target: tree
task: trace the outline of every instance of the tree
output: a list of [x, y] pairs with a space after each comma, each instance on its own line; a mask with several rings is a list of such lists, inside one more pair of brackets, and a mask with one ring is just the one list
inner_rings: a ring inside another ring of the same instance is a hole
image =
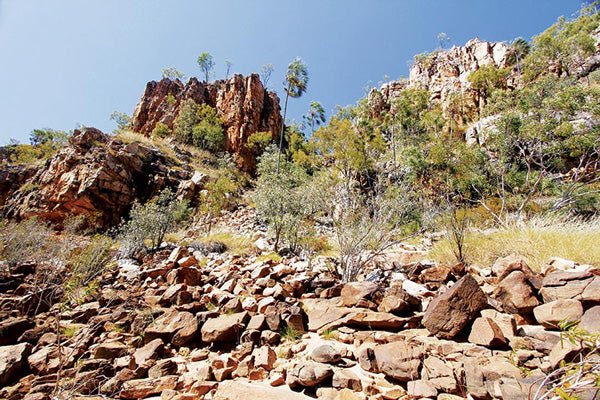
[[70, 134], [68, 132], [56, 130], [48, 128], [42, 129], [34, 129], [30, 134], [30, 142], [32, 146], [47, 146], [56, 149], [63, 146], [67, 143], [68, 138]]
[[230, 60], [225, 60], [226, 68], [226, 80], [229, 76], [230, 70], [233, 64]]
[[269, 81], [274, 69], [273, 65], [269, 63], [262, 66], [261, 70], [261, 74], [260, 74], [262, 82], [265, 88], [267, 87]]
[[441, 49], [444, 49], [449, 42], [450, 41], [450, 37], [444, 32], [440, 32], [439, 34], [438, 32], [437, 38]]
[[191, 99], [186, 99], [182, 104], [179, 114], [175, 120], [174, 125], [174, 131], [178, 140], [184, 143], [192, 144], [203, 149], [213, 151], [218, 151], [222, 149], [224, 142], [224, 134], [222, 122], [218, 116], [215, 109], [206, 104], [197, 104]]
[[226, 175], [222, 175], [214, 181], [209, 182], [206, 186], [206, 191], [203, 191], [202, 196], [203, 200], [199, 208], [200, 213], [203, 215], [207, 224], [207, 235], [209, 235], [216, 218], [219, 216], [222, 210], [227, 208], [234, 203], [234, 200], [238, 191], [240, 190], [240, 186], [238, 182]]
[[211, 54], [207, 52], [204, 52], [198, 57], [197, 62], [200, 68], [204, 73], [205, 77], [205, 81], [208, 82], [211, 73], [214, 68], [215, 64], [213, 60], [213, 58]]
[[287, 106], [289, 97], [298, 98], [306, 91], [308, 82], [308, 72], [306, 67], [300, 58], [296, 58], [289, 64], [287, 73], [286, 73], [284, 85], [284, 89], [286, 93], [286, 99], [284, 105], [283, 121], [280, 134], [277, 165], [277, 176], [279, 173], [283, 141], [285, 121], [287, 110]]
[[315, 131], [315, 126], [320, 125], [326, 121], [325, 114], [325, 110], [319, 102], [313, 101], [310, 104], [308, 112], [302, 117], [311, 128], [311, 136]]
[[163, 69], [162, 73], [162, 77], [174, 80], [178, 79], [182, 81], [185, 79], [185, 75], [174, 67], [168, 67]]
[[130, 124], [131, 120], [131, 119], [127, 114], [117, 111], [113, 111], [110, 116], [110, 119], [116, 122], [117, 124], [117, 130], [123, 130], [128, 128]]
[[522, 76], [521, 64], [522, 60], [529, 54], [531, 47], [529, 43], [523, 38], [519, 37], [512, 42], [509, 49], [509, 62], [516, 64], [517, 70], [519, 77], [519, 84], [521, 81], [521, 74]]

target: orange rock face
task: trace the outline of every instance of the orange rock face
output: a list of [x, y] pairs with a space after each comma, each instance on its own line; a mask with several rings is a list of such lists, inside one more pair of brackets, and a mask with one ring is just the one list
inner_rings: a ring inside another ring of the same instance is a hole
[[175, 120], [179, 113], [182, 101], [191, 99], [200, 104], [207, 104], [216, 109], [218, 115], [223, 122], [226, 139], [225, 149], [234, 155], [237, 164], [243, 171], [254, 172], [256, 161], [252, 151], [246, 146], [250, 134], [261, 131], [270, 132], [275, 140], [278, 136], [283, 122], [280, 112], [279, 97], [273, 92], [267, 91], [263, 86], [258, 75], [254, 74], [246, 77], [236, 74], [232, 78], [211, 83], [201, 82], [192, 77], [187, 84], [165, 78], [158, 82], [154, 81], [149, 82], [132, 118], [132, 129], [148, 136], [160, 121], [172, 129]]

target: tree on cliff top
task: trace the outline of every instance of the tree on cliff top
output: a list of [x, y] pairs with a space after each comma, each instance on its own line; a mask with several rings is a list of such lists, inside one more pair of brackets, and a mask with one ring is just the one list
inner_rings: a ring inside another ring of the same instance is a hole
[[201, 70], [204, 72], [205, 76], [205, 81], [208, 82], [211, 71], [214, 69], [215, 63], [211, 54], [207, 52], [204, 52], [198, 57], [197, 62]]

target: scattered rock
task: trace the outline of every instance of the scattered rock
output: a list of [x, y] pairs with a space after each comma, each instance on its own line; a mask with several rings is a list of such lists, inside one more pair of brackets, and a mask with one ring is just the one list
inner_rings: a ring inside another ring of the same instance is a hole
[[558, 328], [560, 322], [576, 322], [580, 321], [583, 315], [583, 307], [579, 301], [571, 299], [559, 299], [541, 305], [535, 308], [533, 312], [536, 319], [539, 323], [548, 328]]

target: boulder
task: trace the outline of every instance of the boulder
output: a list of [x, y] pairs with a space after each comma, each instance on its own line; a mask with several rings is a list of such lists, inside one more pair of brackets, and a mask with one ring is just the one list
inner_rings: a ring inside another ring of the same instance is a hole
[[596, 333], [594, 334], [600, 333], [600, 306], [595, 306], [587, 310], [586, 310], [581, 319], [580, 327], [590, 333]]
[[[553, 271], [545, 276], [543, 280], [540, 292], [545, 302], [549, 302], [561, 299], [567, 299], [586, 300], [583, 295], [586, 288], [595, 280], [600, 279], [593, 276], [589, 271]], [[591, 290], [586, 297], [591, 298], [600, 295], [596, 294], [592, 295]]]
[[342, 304], [343, 306], [352, 307], [371, 300], [371, 297], [379, 291], [379, 286], [376, 282], [363, 281], [361, 282], [351, 282], [344, 285], [341, 291]]
[[134, 353], [133, 356], [137, 366], [141, 366], [145, 364], [149, 360], [154, 360], [159, 358], [164, 349], [164, 344], [160, 337], [151, 341], [142, 347], [137, 349]]
[[95, 347], [92, 351], [92, 357], [95, 359], [103, 359], [112, 360], [116, 358], [120, 357], [127, 353], [128, 347], [124, 344], [118, 341], [109, 342], [101, 343]]
[[8, 318], [0, 321], [0, 346], [4, 346], [13, 344], [17, 343], [18, 339], [24, 331], [34, 327], [34, 322], [26, 318]]
[[548, 328], [559, 328], [559, 324], [564, 321], [570, 323], [580, 321], [583, 315], [583, 309], [582, 305], [578, 300], [568, 299], [559, 299], [541, 305], [535, 308], [533, 312], [536, 319], [539, 323]]
[[170, 342], [177, 346], [181, 346], [186, 344], [192, 340], [197, 334], [198, 328], [198, 322], [195, 316], [189, 312], [179, 311], [172, 309], [159, 317], [146, 328], [144, 338], [147, 343], [158, 338], [163, 340], [163, 342]]
[[297, 363], [288, 368], [287, 373], [286, 382], [291, 388], [306, 387], [313, 387], [317, 386], [327, 379], [332, 377], [333, 371], [329, 365], [308, 361], [309, 362]]
[[467, 274], [453, 285], [449, 290], [433, 299], [427, 308], [422, 323], [433, 334], [441, 338], [453, 338], [471, 322], [481, 310], [487, 306], [487, 298], [477, 282], [474, 278]]
[[534, 289], [528, 280], [526, 275], [522, 271], [516, 270], [511, 272], [502, 279], [492, 293], [492, 297], [499, 301], [502, 305], [504, 310], [509, 313], [520, 314], [530, 313], [540, 303], [535, 294]]
[[507, 345], [507, 340], [499, 326], [495, 322], [492, 318], [480, 317], [475, 320], [471, 328], [471, 331], [468, 338], [469, 342], [489, 347], [499, 347]]
[[27, 358], [31, 352], [32, 347], [28, 342], [14, 345], [0, 347], [0, 386], [6, 386], [12, 383], [22, 376], [27, 372]]
[[342, 358], [341, 354], [336, 348], [329, 344], [324, 344], [319, 346], [318, 346], [313, 349], [310, 356], [312, 360], [317, 362], [324, 363], [335, 363], [339, 362]]
[[216, 318], [212, 318], [208, 320], [203, 324], [201, 329], [202, 341], [207, 343], [220, 342], [230, 342], [237, 341], [244, 328], [244, 324], [249, 317], [247, 311], [229, 315], [222, 315]]
[[402, 340], [389, 343], [363, 348], [359, 353], [359, 361], [362, 368], [371, 372], [379, 372], [384, 374], [388, 377], [404, 382], [414, 380], [419, 378], [419, 373], [425, 351], [421, 345]]
[[378, 311], [382, 312], [393, 313], [393, 314], [406, 312], [417, 309], [421, 305], [421, 301], [416, 297], [411, 295], [399, 286], [395, 286], [388, 289], [378, 307]]

